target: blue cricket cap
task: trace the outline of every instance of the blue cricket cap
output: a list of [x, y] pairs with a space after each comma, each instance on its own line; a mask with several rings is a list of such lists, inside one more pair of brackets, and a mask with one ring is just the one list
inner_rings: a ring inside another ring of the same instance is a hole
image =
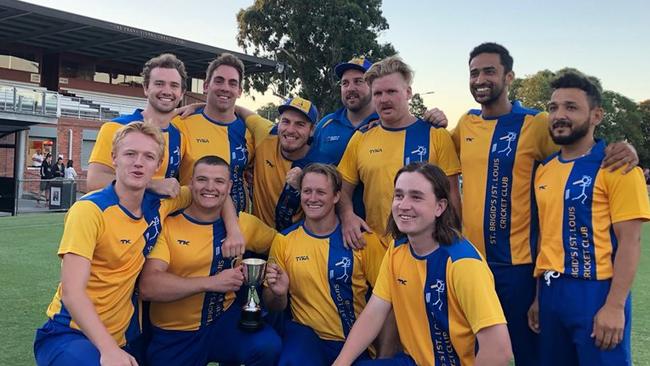
[[345, 72], [351, 69], [355, 69], [360, 71], [364, 73], [372, 66], [372, 62], [364, 57], [366, 56], [359, 56], [361, 57], [356, 57], [347, 62], [340, 63], [334, 68], [335, 72], [340, 79]]
[[281, 114], [288, 109], [293, 109], [298, 111], [304, 114], [312, 123], [316, 124], [318, 121], [318, 111], [315, 105], [310, 101], [303, 98], [298, 97], [294, 97], [289, 99], [282, 105], [278, 107], [278, 112]]

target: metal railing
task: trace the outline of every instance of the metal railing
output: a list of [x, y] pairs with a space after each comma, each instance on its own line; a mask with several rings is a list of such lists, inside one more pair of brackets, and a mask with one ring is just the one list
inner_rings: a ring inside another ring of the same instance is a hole
[[59, 117], [59, 93], [33, 88], [4, 84], [0, 84], [0, 111], [51, 117]]

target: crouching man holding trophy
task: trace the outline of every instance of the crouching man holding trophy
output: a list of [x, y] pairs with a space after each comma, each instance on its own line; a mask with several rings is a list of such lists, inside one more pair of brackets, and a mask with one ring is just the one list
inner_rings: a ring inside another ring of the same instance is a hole
[[281, 311], [287, 308], [289, 296], [292, 319], [285, 321], [282, 337], [282, 350], [278, 365], [283, 366], [294, 365], [329, 366], [339, 353], [356, 318], [366, 304], [365, 295], [369, 289], [367, 283], [374, 285], [383, 256], [384, 249], [377, 235], [370, 233], [363, 233], [367, 245], [364, 249], [354, 251], [344, 246], [340, 220], [335, 211], [335, 206], [340, 197], [341, 177], [333, 165], [311, 164], [304, 169], [299, 179], [301, 205], [306, 217], [274, 239], [270, 255], [277, 263], [267, 265], [266, 286], [263, 293], [266, 306], [272, 311]]
[[[231, 187], [230, 168], [224, 160], [215, 156], [205, 156], [195, 163], [190, 188], [193, 195], [193, 202], [188, 208], [168, 217], [165, 221], [157, 243], [146, 260], [140, 281], [140, 293], [143, 300], [151, 301], [150, 314], [152, 326], [152, 339], [147, 351], [147, 358], [151, 366], [164, 365], [205, 365], [210, 362], [252, 365], [274, 365], [278, 359], [281, 347], [281, 339], [270, 326], [265, 326], [260, 322], [259, 299], [254, 288], [262, 283], [266, 265], [263, 260], [245, 258], [239, 266], [231, 258], [224, 258], [221, 245], [227, 234], [221, 215], [222, 209]], [[239, 225], [248, 250], [259, 253], [267, 253], [276, 232], [251, 215], [241, 212], [239, 216]], [[242, 312], [238, 306], [232, 306], [236, 293], [244, 283], [249, 287], [249, 296]]]

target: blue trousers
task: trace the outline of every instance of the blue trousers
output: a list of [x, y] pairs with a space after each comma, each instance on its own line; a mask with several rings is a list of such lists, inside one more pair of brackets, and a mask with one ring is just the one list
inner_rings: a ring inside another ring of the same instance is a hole
[[629, 294], [624, 309], [625, 319], [624, 338], [613, 350], [603, 351], [595, 346], [595, 339], [590, 337], [593, 329], [593, 318], [604, 304], [610, 288], [611, 280], [601, 280], [603, 281], [578, 279], [567, 276], [561, 276], [558, 278], [540, 279], [539, 307], [540, 311], [540, 356], [542, 365], [569, 366], [579, 365], [584, 366], [631, 366], [631, 299]]
[[147, 358], [151, 366], [164, 365], [195, 366], [204, 366], [209, 362], [217, 362], [229, 364], [242, 364], [254, 366], [270, 366], [275, 364], [280, 354], [281, 346], [281, 339], [270, 326], [265, 326], [260, 331], [248, 332], [242, 330], [237, 326], [240, 318], [240, 307], [231, 305], [221, 316], [210, 325], [195, 331], [184, 331], [166, 330], [154, 327], [152, 331], [152, 339], [147, 351]]
[[[284, 335], [282, 341], [282, 351], [278, 365], [281, 366], [302, 366], [306, 365], [315, 366], [327, 366], [331, 365], [338, 355], [343, 347], [344, 343], [343, 341], [322, 340], [311, 328], [295, 322], [289, 319], [285, 324], [284, 329]], [[365, 353], [358, 359], [367, 359], [369, 356]]]
[[494, 277], [496, 292], [505, 315], [516, 366], [540, 366], [539, 359], [539, 344], [538, 335], [531, 331], [528, 325], [527, 313], [535, 297], [536, 282], [533, 276], [533, 264], [511, 266], [489, 264]]
[[[80, 331], [49, 319], [42, 327], [37, 330], [34, 343], [34, 353], [37, 366], [51, 366], [88, 365], [93, 366], [95, 365], [100, 366], [100, 355], [99, 351], [91, 341]], [[134, 356], [134, 352], [128, 345], [122, 348]]]

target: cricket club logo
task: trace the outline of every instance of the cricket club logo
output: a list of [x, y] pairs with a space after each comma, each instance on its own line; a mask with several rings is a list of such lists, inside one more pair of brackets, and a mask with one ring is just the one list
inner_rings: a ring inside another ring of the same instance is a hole
[[443, 301], [445, 290], [445, 281], [438, 279], [435, 284], [433, 284], [429, 287], [429, 291], [426, 292], [425, 299], [427, 304], [433, 307], [437, 307], [440, 312], [444, 304], [444, 299]]
[[499, 141], [503, 141], [504, 145], [506, 146], [499, 150], [497, 150], [498, 148], [499, 142], [494, 143], [492, 147], [492, 152], [496, 152], [500, 154], [505, 154], [505, 156], [509, 156], [512, 151], [513, 151], [512, 147], [512, 143], [516, 141], [518, 136], [516, 132], [515, 132], [509, 131], [511, 132], [508, 132], [503, 136], [499, 138]]
[[247, 161], [247, 157], [248, 153], [246, 146], [240, 144], [236, 147], [232, 153], [232, 159], [230, 159], [234, 162], [242, 162], [243, 165], [245, 165]]
[[591, 177], [584, 174], [581, 178], [573, 182], [572, 182], [571, 186], [576, 186], [581, 188], [580, 194], [574, 197], [571, 197], [571, 187], [567, 188], [565, 192], [565, 201], [570, 199], [573, 201], [579, 200], [583, 206], [588, 198], [586, 191], [592, 184], [593, 181]]
[[418, 147], [414, 150], [412, 150], [406, 160], [406, 165], [407, 165], [412, 162], [420, 162], [425, 161], [426, 156], [428, 151], [426, 147], [422, 145], [418, 145]]
[[149, 223], [148, 227], [144, 233], [145, 245], [143, 252], [147, 256], [153, 248], [156, 242], [157, 238], [160, 233], [161, 227], [161, 221], [159, 216], [155, 216]]
[[[349, 277], [348, 269], [352, 266], [352, 262], [350, 258], [344, 255], [338, 262], [334, 263], [337, 268], [337, 274], [341, 274], [334, 279], [341, 280], [348, 283]], [[329, 274], [330, 279], [333, 279], [335, 275], [333, 268]]]
[[180, 147], [176, 146], [174, 150], [171, 153], [169, 159], [169, 166], [173, 168], [172, 169], [170, 173], [171, 178], [172, 177], [176, 175], [176, 172], [181, 160], [180, 151]]

